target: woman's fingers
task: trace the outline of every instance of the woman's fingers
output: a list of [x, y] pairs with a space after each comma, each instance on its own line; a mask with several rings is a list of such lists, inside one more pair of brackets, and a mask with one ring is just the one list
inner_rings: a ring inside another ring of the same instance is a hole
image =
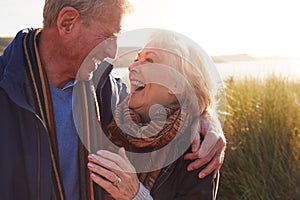
[[116, 199], [132, 199], [136, 194], [138, 190], [139, 186], [139, 181], [136, 175], [134, 168], [128, 159], [123, 148], [121, 148], [118, 154], [106, 151], [98, 151], [96, 156], [95, 154], [89, 154], [89, 159], [88, 168], [92, 171], [91, 176], [92, 180], [102, 187], [108, 192]]
[[128, 174], [134, 174], [136, 173], [135, 169], [130, 162], [126, 156], [124, 148], [119, 149], [119, 154], [116, 154], [108, 151], [104, 151], [102, 150], [97, 152], [97, 155], [93, 154], [90, 154], [88, 158], [89, 158], [88, 168], [93, 171], [93, 172], [102, 176], [112, 182], [114, 182], [119, 177], [122, 179], [126, 179], [128, 178]]
[[[130, 162], [126, 156], [124, 148], [122, 148], [119, 150], [119, 154], [116, 154], [109, 151], [103, 150], [99, 150], [97, 153], [101, 160], [103, 159], [105, 162], [105, 163], [109, 164], [109, 166], [114, 168], [116, 170], [122, 171], [130, 173], [135, 173], [135, 171], [131, 166]], [[110, 164], [113, 163], [115, 164]], [[124, 150], [121, 150], [122, 149]]]
[[112, 171], [108, 170], [105, 168], [95, 164], [93, 162], [89, 162], [88, 165], [89, 170], [93, 171], [92, 172], [97, 174], [103, 177], [109, 181], [112, 182], [116, 181], [118, 178], [118, 176], [114, 173]]
[[113, 183], [102, 177], [96, 174], [92, 173], [91, 174], [91, 179], [100, 186], [104, 189], [116, 199], [119, 199], [116, 197], [118, 197], [120, 193], [120, 189], [117, 186], [113, 185]]
[[88, 157], [89, 161], [90, 161], [98, 165], [110, 170], [114, 172], [119, 171], [123, 171], [123, 170], [114, 160], [108, 159], [97, 154], [98, 155], [94, 154], [90, 154]]

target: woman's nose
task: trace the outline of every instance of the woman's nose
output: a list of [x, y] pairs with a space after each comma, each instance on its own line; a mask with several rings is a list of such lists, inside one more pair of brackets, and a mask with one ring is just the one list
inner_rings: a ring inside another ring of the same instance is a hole
[[134, 63], [128, 66], [128, 70], [130, 71], [134, 68], [133, 64], [134, 66]]
[[143, 62], [144, 61], [140, 60], [138, 61], [137, 61], [128, 66], [128, 70], [131, 71], [134, 69], [135, 69], [139, 66], [143, 64]]

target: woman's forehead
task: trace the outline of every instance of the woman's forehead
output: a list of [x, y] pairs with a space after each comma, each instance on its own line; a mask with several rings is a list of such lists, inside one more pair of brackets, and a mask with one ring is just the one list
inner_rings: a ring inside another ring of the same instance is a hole
[[170, 56], [174, 57], [175, 56], [174, 53], [172, 53], [166, 49], [155, 47], [146, 47], [142, 49], [138, 54], [138, 56], [148, 56], [148, 55], [157, 57], [159, 59], [170, 58]]

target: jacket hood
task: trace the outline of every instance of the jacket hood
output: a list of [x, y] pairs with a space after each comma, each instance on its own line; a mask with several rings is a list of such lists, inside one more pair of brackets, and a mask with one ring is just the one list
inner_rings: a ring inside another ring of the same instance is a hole
[[3, 54], [0, 58], [0, 88], [2, 88], [15, 103], [27, 109], [32, 110], [26, 101], [24, 94], [24, 88], [25, 70], [26, 60], [24, 55], [23, 44], [23, 38], [30, 29], [24, 29], [19, 32], [5, 50]]
[[23, 38], [28, 31], [28, 29], [25, 29], [21, 31], [17, 33], [17, 34], [13, 40], [7, 47], [4, 51], [3, 55], [0, 58], [0, 83], [2, 84], [3, 81], [14, 81], [14, 83], [21, 81], [19, 79], [24, 77], [23, 74], [24, 65], [26, 61], [25, 60], [23, 48]]

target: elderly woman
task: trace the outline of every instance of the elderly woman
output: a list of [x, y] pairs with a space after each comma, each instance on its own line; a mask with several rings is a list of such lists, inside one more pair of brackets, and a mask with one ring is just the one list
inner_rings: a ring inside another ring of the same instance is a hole
[[[214, 177], [212, 173], [201, 180], [196, 176], [202, 168], [188, 173], [186, 169], [191, 161], [183, 159], [184, 154], [191, 151], [190, 142], [192, 121], [201, 117], [218, 126], [219, 120], [213, 118], [215, 85], [209, 68], [213, 66], [208, 56], [197, 46], [183, 39], [177, 34], [168, 31], [164, 31], [154, 35], [148, 44], [138, 54], [134, 63], [128, 67], [130, 72], [129, 76], [131, 88], [130, 95], [116, 108], [113, 122], [109, 125], [107, 136], [112, 143], [109, 147], [111, 151], [102, 150], [90, 155], [88, 167], [92, 171], [91, 178], [107, 191], [106, 199], [180, 199], [215, 199], [218, 182]], [[117, 153], [112, 152], [117, 150]]]

